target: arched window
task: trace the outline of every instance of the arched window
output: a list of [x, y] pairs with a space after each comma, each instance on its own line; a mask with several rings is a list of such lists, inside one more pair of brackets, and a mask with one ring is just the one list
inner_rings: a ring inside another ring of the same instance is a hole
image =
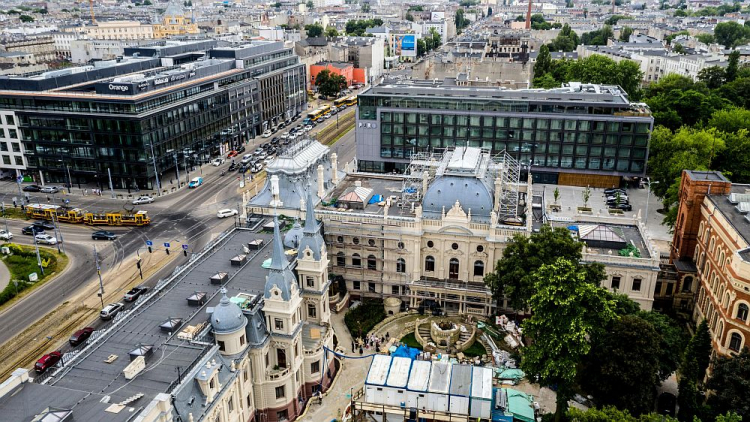
[[352, 266], [357, 267], [361, 267], [361, 258], [359, 254], [358, 253], [354, 253], [352, 256]]
[[458, 274], [459, 272], [459, 262], [457, 258], [451, 258], [449, 262], [449, 278], [452, 279], [457, 279], [459, 278]]
[[425, 272], [434, 272], [435, 270], [435, 259], [431, 256], [427, 256], [425, 260]]
[[406, 266], [405, 261], [403, 258], [398, 258], [396, 264], [396, 272], [399, 273], [405, 273]]
[[739, 352], [740, 348], [742, 344], [742, 338], [740, 334], [735, 332], [731, 334], [731, 336], [729, 344], [729, 349], [734, 351]]
[[684, 292], [688, 292], [692, 290], [693, 277], [691, 276], [687, 276], [683, 279], [682, 290]]
[[725, 294], [724, 299], [722, 303], [723, 308], [727, 309], [729, 305], [730, 297], [730, 293], [727, 291]]
[[748, 317], [748, 314], [750, 310], [747, 304], [742, 303], [738, 305], [737, 311], [736, 318], [741, 321], [746, 322]]
[[474, 266], [474, 276], [483, 276], [484, 274], [484, 265], [483, 261], [475, 261]]
[[719, 326], [717, 334], [717, 338], [720, 342], [720, 340], [723, 334], [724, 324], [722, 320], [719, 324]]
[[336, 265], [342, 267], [343, 267], [346, 265], [345, 254], [342, 252], [338, 252], [336, 256]]
[[369, 255], [367, 259], [367, 269], [370, 270], [375, 270], [377, 269], [376, 258], [374, 255]]

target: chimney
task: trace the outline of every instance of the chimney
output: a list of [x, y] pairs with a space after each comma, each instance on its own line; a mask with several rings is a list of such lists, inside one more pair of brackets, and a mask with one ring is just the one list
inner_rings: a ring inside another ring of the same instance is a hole
[[[529, 0], [528, 8], [526, 18], [525, 28], [527, 29], [531, 29], [531, 22], [532, 4], [532, 0]], [[614, 4], [614, 0], [613, 0], [613, 4]]]

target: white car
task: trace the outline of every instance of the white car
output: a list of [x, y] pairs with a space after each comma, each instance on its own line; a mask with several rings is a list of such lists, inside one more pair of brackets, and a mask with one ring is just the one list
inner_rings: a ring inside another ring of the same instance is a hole
[[307, 132], [311, 131], [313, 128], [313, 126], [311, 125], [308, 125], [304, 126], [304, 131]]
[[0, 230], [0, 239], [8, 241], [13, 238], [13, 234], [11, 232], [3, 230]]
[[217, 167], [224, 163], [226, 161], [222, 158], [217, 158], [212, 161], [212, 165]]
[[280, 135], [281, 140], [282, 139], [287, 139], [290, 135], [290, 133], [289, 132], [285, 132]]
[[132, 201], [132, 204], [135, 205], [148, 204], [154, 202], [154, 198], [150, 196], [146, 195], [143, 195], [139, 197]]
[[263, 131], [262, 137], [265, 138], [269, 138], [272, 134], [272, 132], [268, 130], [267, 129], [264, 133]]
[[57, 239], [51, 235], [45, 234], [41, 233], [43, 234], [37, 234], [35, 237], [37, 243], [43, 244], [54, 245], [58, 243]]
[[220, 218], [224, 218], [233, 216], [238, 215], [238, 211], [235, 209], [222, 209], [217, 212], [217, 217]]
[[275, 157], [268, 157], [263, 161], [263, 165], [267, 167], [269, 165], [275, 160]]

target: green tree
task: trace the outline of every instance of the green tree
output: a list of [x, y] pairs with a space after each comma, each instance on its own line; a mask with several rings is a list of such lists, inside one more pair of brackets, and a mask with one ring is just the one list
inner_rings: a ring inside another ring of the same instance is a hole
[[742, 25], [735, 21], [729, 21], [716, 24], [714, 31], [714, 36], [717, 42], [725, 46], [725, 48], [732, 48], [742, 42], [747, 38], [750, 37], [750, 29]]
[[440, 47], [441, 43], [441, 37], [439, 33], [434, 29], [436, 28], [431, 28], [430, 31], [430, 38], [432, 38], [432, 40], [433, 48], [436, 49]]
[[426, 43], [424, 39], [421, 38], [417, 40], [417, 56], [421, 57], [425, 55], [427, 51], [427, 47]]
[[550, 70], [551, 64], [551, 57], [549, 47], [546, 45], [541, 45], [540, 49], [533, 69], [535, 78], [544, 76]]
[[552, 51], [562, 51], [569, 52], [574, 51], [580, 42], [578, 35], [573, 31], [568, 24], [565, 24], [556, 38], [549, 43], [549, 49]]
[[674, 418], [659, 414], [643, 414], [637, 418], [632, 415], [626, 410], [621, 410], [611, 406], [606, 406], [600, 409], [598, 408], [591, 408], [584, 411], [576, 408], [570, 408], [567, 414], [568, 420], [578, 422], [679, 422]]
[[683, 55], [687, 54], [687, 53], [682, 45], [683, 44], [675, 43], [672, 48], [672, 50], [674, 53]]
[[331, 38], [337, 37], [340, 35], [339, 34], [336, 28], [334, 27], [329, 26], [325, 31], [326, 37]]
[[423, 10], [423, 6], [419, 5], [414, 5], [412, 6], [408, 6], [410, 7], [406, 10], [409, 11], [417, 11], [422, 12], [424, 9]]
[[715, 39], [713, 34], [703, 33], [702, 34], [698, 34], [696, 37], [699, 41], [706, 44], [710, 44], [715, 43]]
[[637, 416], [652, 409], [656, 390], [661, 381], [659, 374], [659, 357], [662, 353], [660, 346], [661, 337], [649, 322], [634, 315], [626, 315], [615, 321], [599, 335], [593, 338], [591, 350], [583, 363], [580, 382], [585, 391], [593, 395], [598, 405], [611, 405], [621, 409], [626, 409]]
[[26, 23], [34, 22], [34, 18], [33, 17], [28, 15], [23, 14], [19, 16], [20, 21]]
[[468, 26], [469, 23], [464, 16], [464, 10], [460, 8], [456, 11], [455, 18], [455, 23], [457, 31], [460, 34], [465, 27]]
[[607, 57], [595, 54], [589, 57], [570, 62], [566, 81], [578, 81], [586, 83], [613, 84], [619, 85], [628, 93], [631, 98], [635, 100], [639, 99], [641, 95], [640, 84], [643, 75], [638, 64], [628, 60], [624, 60], [618, 63]]
[[662, 313], [650, 311], [638, 311], [637, 316], [642, 319], [650, 323], [653, 328], [660, 335], [659, 346], [660, 353], [658, 354], [659, 368], [658, 374], [661, 381], [665, 380], [678, 369], [681, 359], [681, 354], [675, 351], [681, 351], [685, 349], [687, 342], [686, 336], [678, 322]]
[[492, 16], [493, 12], [493, 11], [492, 7], [488, 7], [487, 16]]
[[607, 40], [614, 37], [614, 33], [609, 25], [604, 25], [602, 29], [595, 31], [584, 33], [581, 37], [581, 43], [585, 45], [607, 45]]
[[412, 14], [407, 12], [405, 16], [405, 19], [408, 21], [414, 22], [414, 18]]
[[620, 20], [624, 20], [633, 19], [628, 16], [620, 15], [613, 15], [606, 19], [604, 22], [605, 25], [611, 25], [609, 26], [617, 25], [617, 24]]
[[361, 11], [364, 13], [369, 13], [371, 9], [370, 3], [366, 1], [367, 2], [363, 2], [361, 6]]
[[522, 323], [524, 334], [532, 340], [522, 351], [521, 367], [530, 379], [537, 380], [542, 385], [557, 385], [557, 403], [554, 421], [561, 422], [567, 410], [567, 403], [573, 394], [573, 386], [576, 380], [578, 367], [591, 348], [588, 337], [596, 327], [601, 327], [616, 317], [612, 309], [606, 290], [589, 282], [586, 273], [576, 261], [559, 258], [551, 264], [543, 265], [532, 276], [535, 292], [528, 302], [535, 313]]
[[533, 81], [533, 86], [536, 88], [545, 88], [543, 89], [559, 88], [562, 84], [556, 80], [551, 74], [546, 74], [541, 77], [535, 77]]
[[306, 8], [310, 10], [313, 10], [314, 8], [314, 4], [312, 0], [308, 0], [306, 3]]
[[711, 391], [707, 403], [711, 410], [715, 414], [721, 413], [734, 412], [744, 420], [750, 420], [750, 400], [747, 399], [747, 395], [750, 390], [750, 352], [746, 346], [737, 357], [719, 357], [712, 366], [711, 376], [706, 385], [707, 389]]
[[706, 84], [709, 89], [715, 89], [721, 87], [725, 83], [726, 79], [726, 73], [724, 69], [720, 66], [710, 66], [699, 71], [698, 75], [698, 79], [702, 82]]
[[633, 28], [629, 27], [630, 26], [626, 26], [621, 30], [619, 40], [625, 42], [629, 41], [629, 37], [634, 33]]
[[715, 111], [708, 122], [708, 126], [727, 133], [732, 133], [740, 131], [742, 129], [750, 130], [750, 110], [737, 107], [733, 107]]
[[726, 70], [726, 82], [733, 82], [737, 77], [739, 67], [739, 63], [740, 53], [738, 50], [733, 50], [729, 55], [728, 64]]
[[151, 6], [152, 4], [151, 0], [145, 0], [143, 3], [144, 6]]
[[324, 29], [322, 25], [318, 23], [313, 23], [315, 24], [311, 24], [305, 25], [304, 29], [305, 29], [307, 36], [312, 38], [316, 37], [320, 37], [323, 35]]

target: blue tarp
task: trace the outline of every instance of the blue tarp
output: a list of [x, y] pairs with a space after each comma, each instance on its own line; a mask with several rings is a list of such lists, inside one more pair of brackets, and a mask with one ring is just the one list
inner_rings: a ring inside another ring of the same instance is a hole
[[410, 187], [409, 188], [405, 188], [403, 191], [406, 193], [415, 193], [417, 192], [416, 188]]
[[368, 204], [373, 204], [378, 203], [384, 201], [384, 197], [382, 195], [376, 194], [377, 195], [373, 195], [371, 199], [368, 202]]
[[392, 357], [404, 357], [409, 358], [413, 360], [418, 356], [420, 352], [418, 349], [405, 346], [402, 345], [397, 348], [396, 351], [391, 354]]

